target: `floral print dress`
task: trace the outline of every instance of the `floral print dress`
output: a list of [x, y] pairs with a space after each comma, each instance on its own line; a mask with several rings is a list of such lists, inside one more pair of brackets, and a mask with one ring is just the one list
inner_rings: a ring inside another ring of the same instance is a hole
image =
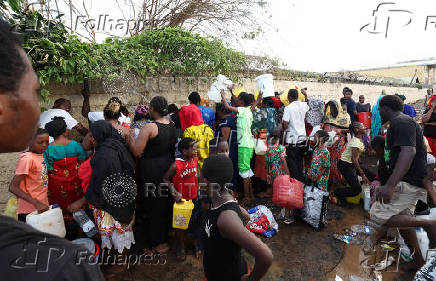
[[[316, 175], [316, 181], [317, 187], [323, 191], [327, 191], [328, 189], [328, 184], [330, 172], [330, 155], [329, 151], [325, 148], [316, 148], [314, 151], [312, 160], [311, 165], [311, 173], [312, 175]], [[323, 173], [319, 173], [322, 169]]]
[[286, 174], [286, 172], [283, 168], [283, 164], [286, 159], [286, 150], [284, 146], [282, 145], [279, 145], [275, 146], [270, 146], [267, 151], [266, 158], [267, 163], [270, 168], [268, 177], [269, 177], [271, 185], [273, 183], [276, 177], [282, 175]]

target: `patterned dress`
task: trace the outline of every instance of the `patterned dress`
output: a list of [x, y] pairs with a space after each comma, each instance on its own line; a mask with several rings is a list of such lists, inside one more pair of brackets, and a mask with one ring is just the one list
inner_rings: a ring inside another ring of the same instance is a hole
[[277, 146], [270, 146], [267, 151], [266, 158], [267, 163], [270, 168], [269, 176], [271, 180], [271, 183], [273, 183], [275, 178], [280, 175], [282, 175], [286, 174], [286, 172], [283, 168], [283, 164], [286, 159], [286, 150], [284, 146], [283, 145], [279, 145]]
[[[316, 175], [317, 180], [316, 181], [318, 188], [322, 190], [323, 191], [327, 191], [328, 189], [328, 184], [330, 172], [330, 155], [329, 151], [325, 148], [316, 148], [314, 151], [312, 160], [311, 165], [311, 173], [312, 175]], [[322, 168], [324, 171], [323, 173], [319, 173], [319, 172]]]
[[273, 108], [257, 108], [253, 113], [253, 118], [252, 131], [255, 135], [261, 129], [267, 129], [268, 134], [271, 134], [277, 127], [277, 114], [275, 109]]

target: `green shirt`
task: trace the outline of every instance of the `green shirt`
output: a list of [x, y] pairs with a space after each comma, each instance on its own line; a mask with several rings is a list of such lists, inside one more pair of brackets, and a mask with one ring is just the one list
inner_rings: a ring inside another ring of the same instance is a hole
[[237, 127], [238, 145], [239, 147], [254, 148], [254, 141], [252, 137], [251, 128], [253, 121], [253, 115], [250, 107], [238, 107], [237, 120]]

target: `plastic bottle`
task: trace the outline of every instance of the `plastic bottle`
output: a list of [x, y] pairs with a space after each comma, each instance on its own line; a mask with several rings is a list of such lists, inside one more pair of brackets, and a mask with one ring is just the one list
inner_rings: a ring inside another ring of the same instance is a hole
[[361, 233], [363, 233], [369, 235], [373, 233], [374, 233], [374, 229], [370, 226], [366, 225], [354, 225], [350, 228], [352, 232]]
[[83, 230], [84, 233], [89, 237], [93, 237], [98, 231], [95, 225], [92, 220], [88, 217], [84, 210], [81, 209], [73, 213], [73, 217], [76, 222], [79, 223], [79, 224]]
[[363, 197], [364, 203], [364, 210], [368, 212], [369, 211], [370, 211], [371, 206], [371, 202], [370, 187], [366, 185], [365, 184], [364, 191], [364, 199]]

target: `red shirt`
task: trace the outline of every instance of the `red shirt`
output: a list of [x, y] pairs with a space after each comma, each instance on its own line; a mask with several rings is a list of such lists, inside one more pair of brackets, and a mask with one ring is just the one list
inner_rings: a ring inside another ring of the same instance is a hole
[[183, 199], [187, 200], [191, 200], [197, 198], [198, 192], [198, 158], [193, 158], [189, 161], [184, 160], [180, 158], [175, 159], [176, 171], [173, 177], [173, 183], [176, 190], [182, 194]]

